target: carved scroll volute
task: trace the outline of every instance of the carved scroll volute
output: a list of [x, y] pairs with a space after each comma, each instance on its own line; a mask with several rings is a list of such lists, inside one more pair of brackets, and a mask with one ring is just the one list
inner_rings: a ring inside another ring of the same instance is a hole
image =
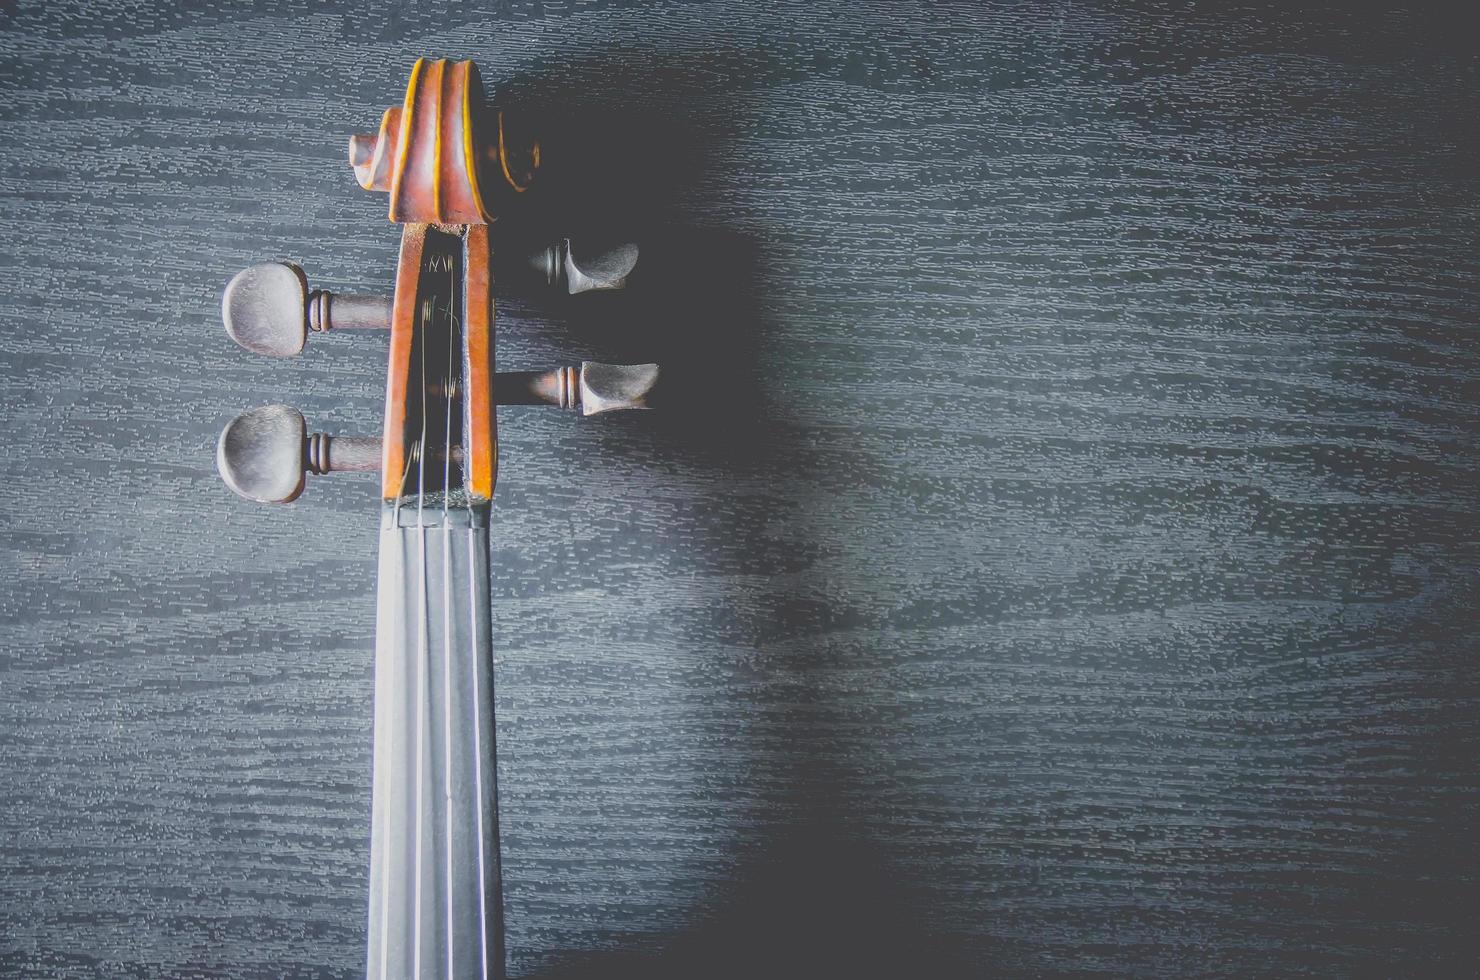
[[498, 194], [524, 192], [539, 166], [539, 144], [509, 123], [503, 113], [484, 106], [481, 79], [475, 63], [420, 60], [414, 65], [402, 107], [386, 110], [377, 135], [351, 137], [350, 159], [362, 188], [390, 193], [390, 219], [396, 223], [486, 224], [494, 219]]

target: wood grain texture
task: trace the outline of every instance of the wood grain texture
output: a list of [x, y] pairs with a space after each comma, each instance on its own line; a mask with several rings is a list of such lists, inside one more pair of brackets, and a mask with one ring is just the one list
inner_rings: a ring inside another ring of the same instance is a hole
[[498, 356], [508, 370], [590, 360], [662, 361], [687, 377], [670, 412], [590, 419], [528, 409], [504, 412], [492, 558], [508, 933], [514, 971], [523, 976], [1470, 974], [1477, 968], [1480, 493], [1480, 71], [1468, 23], [1430, 13], [1068, 4], [504, 2], [490, 6], [287, 1], [215, 8], [0, 3], [0, 348], [7, 505], [0, 520], [0, 975], [23, 977], [355, 977], [362, 969], [368, 853], [375, 486], [351, 477], [317, 480], [292, 509], [247, 506], [213, 474], [215, 434], [242, 407], [288, 400], [330, 433], [378, 430], [385, 339], [329, 335], [291, 364], [248, 357], [218, 325], [219, 289], [248, 262], [287, 258], [327, 289], [373, 293], [390, 281], [398, 236], [343, 163], [344, 136], [373, 127], [419, 54], [475, 59], [506, 104], [543, 114], [566, 161], [530, 228], [640, 235], [648, 287], [611, 302], [502, 301]]

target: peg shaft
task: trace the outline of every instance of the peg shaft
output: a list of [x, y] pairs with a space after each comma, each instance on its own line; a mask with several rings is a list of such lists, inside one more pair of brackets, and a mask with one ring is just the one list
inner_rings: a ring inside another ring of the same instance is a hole
[[317, 332], [327, 332], [331, 330], [385, 330], [391, 327], [393, 300], [388, 296], [345, 294], [334, 294], [327, 290], [314, 290], [309, 297], [307, 311], [309, 328]]
[[381, 467], [382, 445], [380, 440], [368, 437], [331, 436], [324, 433], [314, 433], [308, 437], [305, 461], [309, 472], [319, 475], [335, 472], [378, 472]]
[[498, 405], [550, 405], [561, 408], [576, 408], [579, 402], [578, 379], [579, 369], [574, 367], [563, 367], [551, 371], [500, 372], [495, 376], [493, 393], [494, 403]]

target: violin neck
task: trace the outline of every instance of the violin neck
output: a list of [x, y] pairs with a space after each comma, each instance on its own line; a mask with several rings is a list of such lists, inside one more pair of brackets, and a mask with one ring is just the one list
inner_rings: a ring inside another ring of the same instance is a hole
[[494, 739], [487, 508], [387, 507], [381, 529], [374, 704], [374, 757], [367, 978], [502, 977], [504, 961]]

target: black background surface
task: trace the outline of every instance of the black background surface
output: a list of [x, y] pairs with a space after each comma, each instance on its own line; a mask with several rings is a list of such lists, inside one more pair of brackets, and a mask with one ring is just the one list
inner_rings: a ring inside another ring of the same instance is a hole
[[640, 235], [648, 287], [606, 303], [504, 302], [498, 351], [503, 368], [654, 358], [685, 380], [666, 414], [589, 419], [508, 409], [494, 527], [494, 617], [509, 948], [515, 974], [533, 976], [1141, 974], [1471, 974], [1477, 966], [1477, 603], [1480, 382], [1480, 67], [1472, 24], [1454, 15], [1298, 6], [628, 3], [102, 5], [0, 2], [0, 334], [5, 500], [0, 524], [0, 975], [59, 977], [351, 977], [361, 972], [368, 851], [375, 487], [352, 477], [317, 480], [294, 508], [254, 507], [232, 497], [213, 473], [216, 432], [240, 408], [286, 400], [331, 432], [378, 432], [385, 339], [320, 336], [292, 363], [255, 358], [229, 344], [217, 321], [221, 285], [249, 261], [291, 258], [319, 284], [360, 292], [388, 286], [398, 234], [343, 164], [344, 140], [398, 101], [416, 55], [475, 58], [503, 104], [539, 114], [564, 156], [559, 189], [541, 207], [550, 231]]

